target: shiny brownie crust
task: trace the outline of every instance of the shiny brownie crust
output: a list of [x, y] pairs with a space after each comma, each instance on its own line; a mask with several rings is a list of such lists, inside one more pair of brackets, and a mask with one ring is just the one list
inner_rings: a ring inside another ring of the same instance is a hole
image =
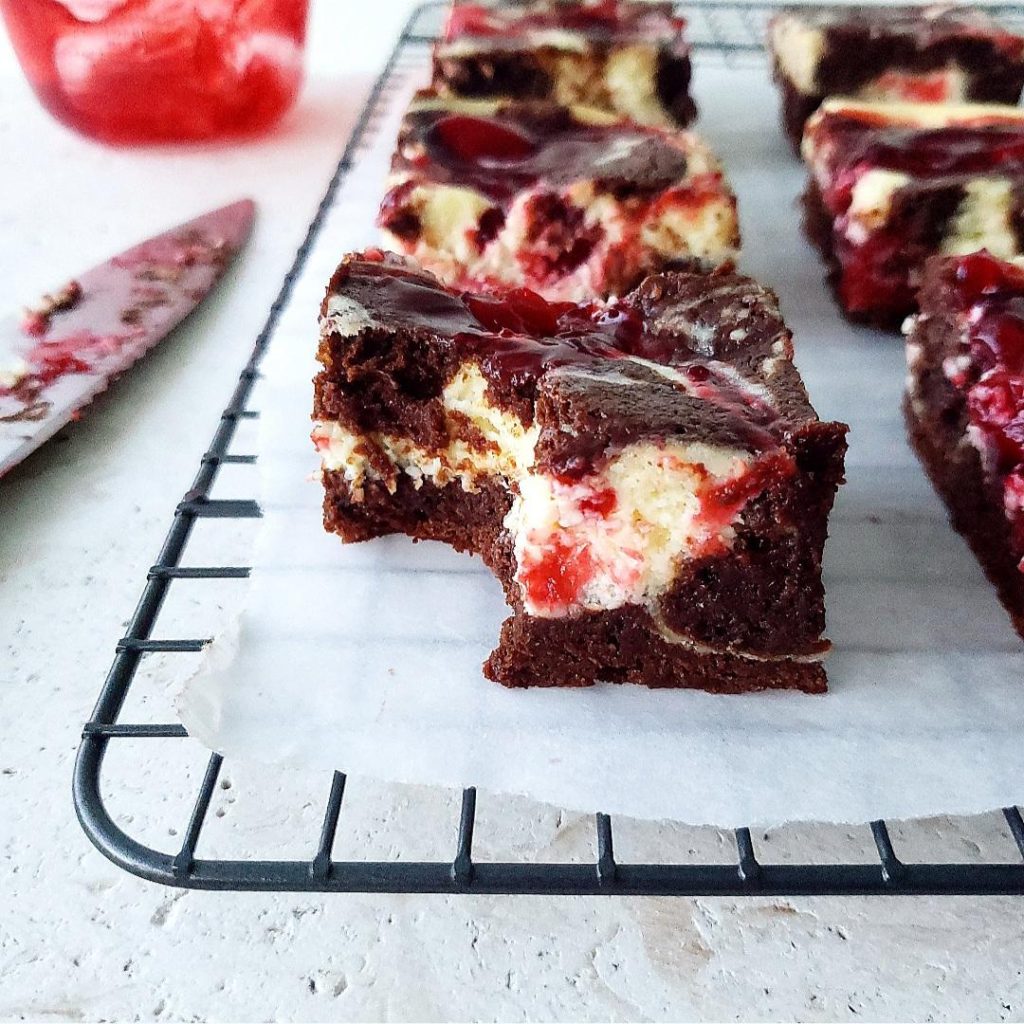
[[946, 505], [953, 528], [965, 538], [1009, 614], [1017, 632], [1024, 638], [1024, 575], [1017, 568], [1020, 557], [1012, 549], [1010, 525], [1003, 510], [1003, 490], [995, 477], [985, 472], [979, 451], [967, 437], [968, 419], [965, 397], [947, 378], [942, 361], [958, 354], [962, 328], [957, 319], [958, 304], [953, 300], [952, 264], [936, 258], [927, 265], [921, 292], [922, 316], [918, 317], [908, 343], [919, 347], [919, 353], [911, 361], [908, 393], [903, 402], [910, 440], [938, 494]]

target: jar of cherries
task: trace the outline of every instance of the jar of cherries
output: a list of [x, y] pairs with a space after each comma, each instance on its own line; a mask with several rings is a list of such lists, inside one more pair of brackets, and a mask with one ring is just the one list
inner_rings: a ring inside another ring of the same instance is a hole
[[0, 0], [0, 7], [21, 64], [40, 101], [57, 119], [86, 135], [115, 144], [212, 139], [258, 133], [272, 126], [294, 103], [301, 84], [308, 0]]

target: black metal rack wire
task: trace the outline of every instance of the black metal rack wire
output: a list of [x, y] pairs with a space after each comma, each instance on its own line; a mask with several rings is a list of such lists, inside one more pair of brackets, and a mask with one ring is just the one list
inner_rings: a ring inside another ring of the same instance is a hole
[[[728, 864], [620, 863], [614, 855], [612, 818], [599, 813], [594, 820], [597, 859], [572, 863], [523, 863], [479, 861], [472, 856], [478, 794], [472, 787], [464, 791], [450, 859], [427, 861], [334, 860], [332, 853], [342, 815], [346, 776], [335, 772], [326, 800], [319, 838], [310, 837], [310, 857], [296, 860], [203, 859], [196, 852], [224, 761], [218, 753], [210, 755], [177, 853], [159, 852], [123, 831], [103, 800], [103, 765], [111, 745], [124, 740], [187, 739], [181, 724], [123, 722], [119, 719], [144, 657], [157, 653], [194, 654], [203, 651], [205, 638], [154, 639], [154, 629], [170, 589], [178, 581], [245, 579], [250, 569], [236, 565], [183, 566], [182, 562], [196, 523], [205, 519], [250, 520], [262, 514], [256, 500], [211, 497], [221, 467], [255, 462], [255, 456], [229, 452], [241, 422], [259, 415], [248, 404], [262, 357], [340, 185], [360, 155], [394, 84], [395, 72], [403, 58], [434, 41], [443, 5], [429, 2], [415, 10], [371, 92], [306, 235], [276, 297], [189, 491], [175, 509], [172, 523], [116, 654], [90, 720], [86, 723], [74, 772], [73, 797], [82, 828], [100, 851], [125, 870], [152, 881], [185, 888], [217, 890], [395, 892], [608, 895], [1024, 894], [1024, 820], [1016, 807], [1003, 809], [1006, 825], [1021, 858], [1011, 863], [904, 863], [897, 856], [885, 821], [870, 824], [878, 860], [871, 863], [761, 863], [749, 828], [735, 829], [736, 858]], [[728, 63], [759, 59], [764, 28], [772, 3], [708, 2], [683, 5], [695, 50]], [[989, 7], [1008, 22], [1024, 27], [1024, 11], [1011, 5]]]

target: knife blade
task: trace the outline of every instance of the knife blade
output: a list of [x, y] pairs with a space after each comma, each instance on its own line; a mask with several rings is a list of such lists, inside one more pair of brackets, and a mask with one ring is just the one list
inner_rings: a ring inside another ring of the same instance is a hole
[[242, 200], [205, 214], [149, 239], [92, 268], [14, 316], [0, 320], [0, 476], [41, 445], [131, 365], [154, 346], [202, 302], [232, 262], [251, 232], [255, 210], [251, 200]]

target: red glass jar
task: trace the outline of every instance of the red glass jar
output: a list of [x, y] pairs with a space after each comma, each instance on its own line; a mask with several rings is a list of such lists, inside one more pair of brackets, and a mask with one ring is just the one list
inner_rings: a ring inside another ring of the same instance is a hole
[[0, 0], [0, 7], [24, 71], [42, 103], [57, 119], [86, 135], [119, 144], [210, 139], [257, 133], [274, 124], [293, 104], [301, 84], [308, 0]]

